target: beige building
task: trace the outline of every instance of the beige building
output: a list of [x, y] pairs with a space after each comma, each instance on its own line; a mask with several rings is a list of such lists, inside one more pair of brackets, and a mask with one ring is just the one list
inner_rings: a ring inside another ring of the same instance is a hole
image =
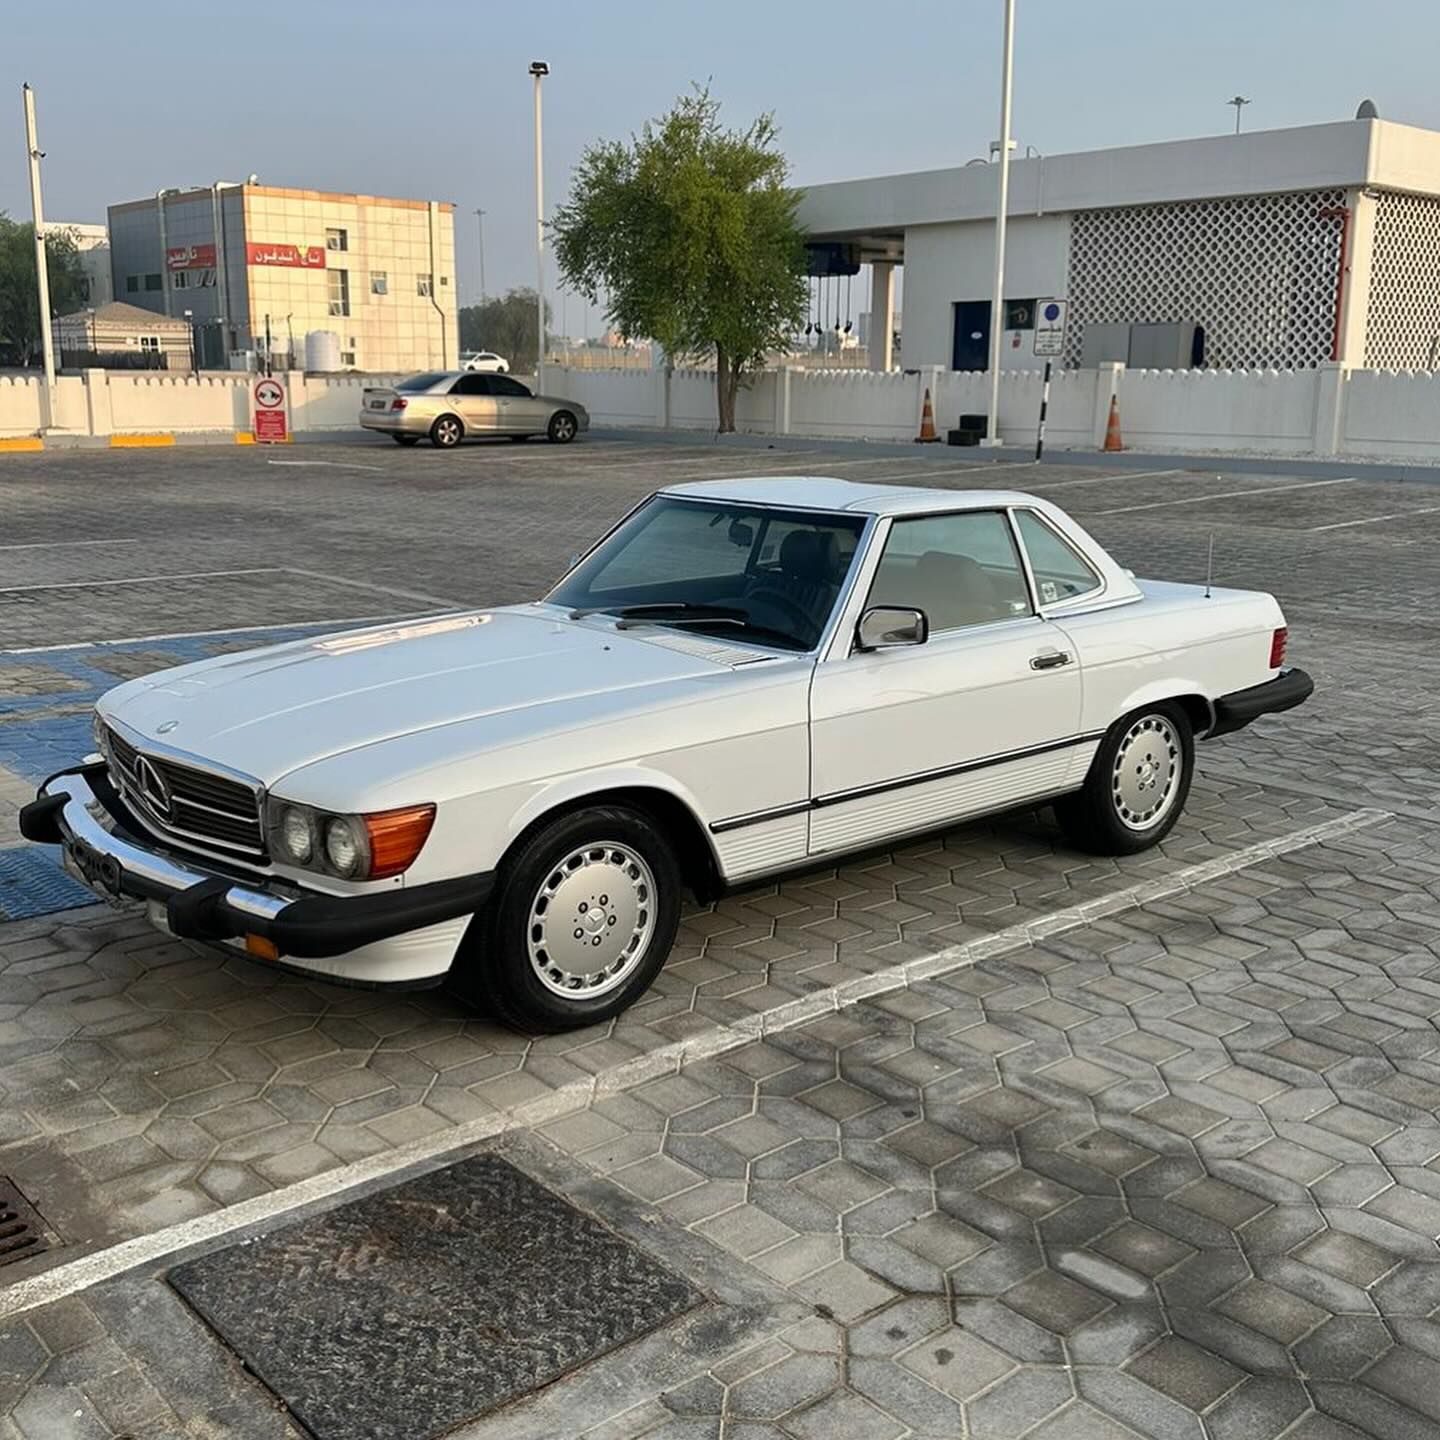
[[70, 366], [117, 364], [127, 367], [187, 371], [191, 365], [191, 331], [186, 321], [167, 318], [148, 309], [120, 302], [110, 302], [60, 316], [55, 323], [55, 338], [64, 363]]
[[381, 372], [449, 368], [458, 362], [458, 338], [452, 204], [275, 187], [248, 182], [162, 192], [153, 198], [108, 207], [113, 283], [118, 300], [193, 322], [202, 365], [239, 367], [263, 363], [268, 339], [274, 368], [354, 369]]

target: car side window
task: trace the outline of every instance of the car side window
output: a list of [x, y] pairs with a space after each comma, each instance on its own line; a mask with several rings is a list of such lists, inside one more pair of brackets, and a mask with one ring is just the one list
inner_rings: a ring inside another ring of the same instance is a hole
[[1018, 509], [1015, 513], [1019, 531], [1029, 559], [1041, 605], [1060, 603], [1102, 588], [1102, 580], [1076, 549], [1033, 511]]
[[532, 393], [523, 384], [504, 375], [495, 374], [488, 377], [491, 383], [491, 393], [502, 396], [521, 397], [529, 397]]
[[459, 378], [451, 388], [449, 394], [463, 396], [480, 396], [492, 394], [490, 383], [491, 377], [483, 374], [468, 374]]
[[894, 520], [871, 589], [867, 605], [918, 608], [926, 613], [932, 634], [1031, 614], [1031, 606], [1020, 559], [1007, 518], [999, 511], [976, 511]]

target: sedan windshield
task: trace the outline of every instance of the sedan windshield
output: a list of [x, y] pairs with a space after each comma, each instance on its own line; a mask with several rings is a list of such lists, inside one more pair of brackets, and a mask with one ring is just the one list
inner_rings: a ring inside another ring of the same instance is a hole
[[545, 598], [578, 614], [615, 614], [627, 628], [648, 624], [677, 626], [785, 649], [810, 650], [819, 642], [852, 563], [864, 522], [863, 517], [662, 496], [655, 498], [630, 517]]

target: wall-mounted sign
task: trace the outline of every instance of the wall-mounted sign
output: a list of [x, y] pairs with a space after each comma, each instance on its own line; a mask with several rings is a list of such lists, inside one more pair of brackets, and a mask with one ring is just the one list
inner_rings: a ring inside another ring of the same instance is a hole
[[216, 247], [213, 243], [166, 248], [166, 266], [169, 271], [213, 268], [216, 264]]
[[321, 246], [299, 246], [292, 244], [246, 242], [246, 264], [253, 266], [277, 266], [293, 268], [325, 268], [325, 248]]

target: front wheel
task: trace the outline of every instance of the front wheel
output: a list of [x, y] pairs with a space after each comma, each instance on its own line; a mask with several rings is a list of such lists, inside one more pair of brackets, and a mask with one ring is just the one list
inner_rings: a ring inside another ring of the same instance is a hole
[[574, 415], [566, 411], [558, 411], [551, 417], [547, 431], [548, 437], [551, 442], [559, 444], [567, 444], [573, 440], [578, 430], [578, 424]]
[[1184, 807], [1194, 770], [1194, 745], [1192, 729], [1183, 708], [1171, 702], [1162, 702], [1132, 711], [1111, 727], [1098, 749], [1082, 790], [1054, 802], [1055, 814], [1067, 838], [1079, 848], [1102, 854], [1133, 854], [1155, 845], [1173, 828]]
[[623, 806], [593, 806], [556, 818], [529, 835], [505, 861], [494, 898], [470, 928], [453, 971], [452, 987], [517, 1030], [558, 1031], [601, 1022], [626, 1009], [650, 986], [670, 952], [680, 917], [680, 870], [664, 834], [646, 813]]
[[433, 424], [430, 431], [430, 441], [436, 448], [452, 448], [459, 444], [463, 436], [463, 428], [459, 419], [452, 415], [442, 415]]

